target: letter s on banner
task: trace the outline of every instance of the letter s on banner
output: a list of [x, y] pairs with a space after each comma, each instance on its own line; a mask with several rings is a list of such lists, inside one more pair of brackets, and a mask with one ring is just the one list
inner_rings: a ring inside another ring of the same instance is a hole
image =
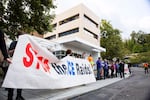
[[31, 51], [32, 48], [30, 43], [28, 43], [26, 47], [26, 53], [29, 58], [29, 60], [27, 60], [27, 57], [23, 57], [23, 62], [25, 67], [30, 67], [32, 65], [34, 58], [34, 57]]

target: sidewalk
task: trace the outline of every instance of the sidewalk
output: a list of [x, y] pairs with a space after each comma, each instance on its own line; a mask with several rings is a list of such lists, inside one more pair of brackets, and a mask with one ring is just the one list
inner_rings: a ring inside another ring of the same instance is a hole
[[[103, 87], [119, 81], [123, 79], [124, 78], [117, 77], [119, 78], [111, 78], [103, 80], [99, 80], [93, 83], [80, 86], [73, 87], [71, 88], [63, 89], [59, 89], [55, 90], [47, 89], [42, 90], [41, 88], [40, 90], [38, 89], [32, 90], [24, 89], [22, 95], [23, 93], [23, 97], [27, 100], [66, 100], [68, 98], [76, 96], [92, 91]], [[4, 88], [0, 88], [0, 100], [7, 100], [7, 92]], [[16, 92], [15, 90], [14, 93], [14, 100], [15, 100]], [[128, 77], [130, 77], [126, 75], [126, 79]]]

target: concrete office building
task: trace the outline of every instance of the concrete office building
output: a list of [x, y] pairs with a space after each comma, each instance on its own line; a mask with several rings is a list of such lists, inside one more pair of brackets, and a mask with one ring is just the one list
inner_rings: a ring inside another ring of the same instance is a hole
[[98, 56], [100, 56], [100, 52], [102, 52], [106, 51], [104, 48], [100, 47], [100, 28], [99, 30], [100, 24], [100, 18], [97, 16], [90, 10], [85, 6], [82, 4], [79, 5], [68, 10], [56, 16], [53, 22], [53, 26], [54, 28], [53, 32], [48, 32], [48, 33], [44, 35], [44, 38], [54, 42], [60, 44], [59, 47], [55, 48], [55, 50], [53, 51], [56, 56], [61, 59], [61, 58], [65, 56], [65, 52], [67, 49], [71, 49], [73, 53], [73, 56], [81, 57], [83, 52], [86, 52], [86, 56], [88, 56], [90, 54], [93, 56], [94, 60], [95, 61], [96, 61]]

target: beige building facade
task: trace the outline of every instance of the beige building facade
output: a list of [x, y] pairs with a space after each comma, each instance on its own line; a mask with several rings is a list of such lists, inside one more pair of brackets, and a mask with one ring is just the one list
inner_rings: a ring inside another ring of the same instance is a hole
[[86, 58], [90, 53], [93, 57], [95, 61], [99, 55], [100, 57], [100, 52], [104, 52], [106, 51], [104, 48], [100, 47], [100, 28], [99, 30], [100, 24], [100, 18], [97, 16], [83, 4], [80, 4], [56, 16], [52, 24], [53, 24], [54, 29], [53, 32], [49, 32], [46, 34], [44, 36], [45, 39], [52, 41], [60, 45], [56, 47], [54, 51], [53, 51], [56, 56], [61, 59], [62, 58], [65, 56], [65, 52], [67, 49], [71, 49], [73, 53], [73, 56], [77, 57], [81, 57], [84, 52], [86, 53]]

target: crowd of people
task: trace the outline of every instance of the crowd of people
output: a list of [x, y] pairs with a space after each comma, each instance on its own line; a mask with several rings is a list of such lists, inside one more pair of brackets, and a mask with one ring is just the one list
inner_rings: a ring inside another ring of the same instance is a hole
[[[90, 61], [91, 67], [94, 69], [92, 70], [96, 69], [96, 79], [98, 80], [103, 79], [116, 77], [120, 76], [120, 78], [125, 78], [125, 72], [124, 74], [125, 70], [124, 71], [125, 67], [124, 69], [125, 66], [125, 62], [121, 60], [118, 59], [114, 61], [115, 60], [110, 60], [104, 59], [104, 60], [100, 57], [98, 57], [97, 61], [94, 63], [92, 55], [90, 54], [87, 59], [88, 59], [89, 63]], [[131, 68], [130, 70], [131, 65], [129, 63], [127, 64], [130, 75], [131, 73]]]
[[96, 79], [98, 80], [103, 79], [116, 77], [120, 76], [121, 78], [125, 78], [124, 72], [124, 68], [125, 64], [124, 61], [118, 60], [116, 61], [104, 59], [103, 61], [101, 57], [98, 57], [98, 61], [97, 59], [96, 64], [97, 75]]

